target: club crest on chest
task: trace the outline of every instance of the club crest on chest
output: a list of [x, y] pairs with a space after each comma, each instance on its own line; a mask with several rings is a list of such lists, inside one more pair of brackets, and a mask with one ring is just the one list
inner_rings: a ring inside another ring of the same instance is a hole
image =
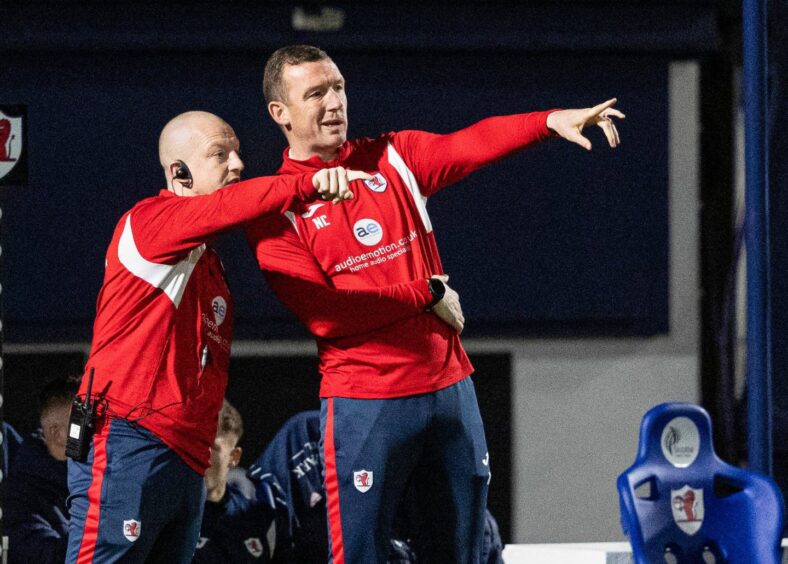
[[370, 190], [377, 193], [381, 193], [386, 190], [388, 185], [386, 180], [384, 176], [380, 173], [375, 173], [372, 179], [365, 180], [363, 181], [366, 187]]

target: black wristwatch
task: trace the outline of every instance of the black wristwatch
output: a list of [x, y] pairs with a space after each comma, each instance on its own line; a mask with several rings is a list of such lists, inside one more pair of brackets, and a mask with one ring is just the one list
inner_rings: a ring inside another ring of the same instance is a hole
[[440, 278], [428, 278], [428, 287], [432, 296], [432, 300], [426, 308], [428, 312], [444, 298], [446, 291], [446, 287], [444, 283]]

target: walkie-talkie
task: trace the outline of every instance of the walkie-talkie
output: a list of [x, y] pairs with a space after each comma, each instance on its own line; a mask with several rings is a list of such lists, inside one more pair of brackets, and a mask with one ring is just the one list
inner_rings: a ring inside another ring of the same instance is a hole
[[66, 456], [78, 462], [85, 462], [87, 458], [91, 438], [95, 429], [95, 416], [96, 406], [95, 401], [91, 401], [91, 394], [94, 372], [95, 368], [91, 368], [88, 378], [86, 394], [84, 402], [80, 402], [79, 397], [75, 398], [72, 404], [66, 447]]

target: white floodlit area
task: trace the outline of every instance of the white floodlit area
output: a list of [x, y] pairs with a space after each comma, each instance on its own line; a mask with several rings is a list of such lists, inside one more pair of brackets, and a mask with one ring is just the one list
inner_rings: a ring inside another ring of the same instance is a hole
[[[508, 545], [504, 548], [503, 557], [506, 564], [633, 564], [633, 560], [630, 545], [625, 542], [603, 542], [599, 543], [562, 543], [540, 544], [516, 544]], [[782, 544], [784, 548], [783, 553], [782, 564], [788, 564], [788, 550], [784, 550], [788, 545], [788, 539], [783, 539]]]

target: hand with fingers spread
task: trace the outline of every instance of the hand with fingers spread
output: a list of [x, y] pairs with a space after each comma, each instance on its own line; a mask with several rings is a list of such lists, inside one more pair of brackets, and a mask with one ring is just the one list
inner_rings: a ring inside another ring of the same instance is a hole
[[431, 307], [431, 311], [444, 322], [455, 329], [460, 335], [464, 328], [464, 317], [459, 299], [459, 294], [445, 283], [449, 280], [449, 275], [435, 275], [430, 278], [440, 280], [443, 284], [444, 290], [443, 297]]
[[339, 166], [337, 167], [321, 169], [315, 173], [312, 179], [313, 186], [323, 200], [330, 201], [335, 204], [354, 197], [352, 192], [349, 188], [349, 183], [355, 180], [368, 180], [374, 177], [362, 171], [349, 170]]
[[611, 148], [617, 147], [620, 143], [619, 135], [612, 117], [624, 119], [625, 115], [613, 107], [618, 99], [613, 98], [591, 108], [561, 110], [550, 113], [547, 118], [547, 127], [566, 140], [576, 143], [587, 150], [591, 150], [592, 145], [589, 139], [582, 135], [583, 128], [590, 125], [597, 125], [603, 130]]

